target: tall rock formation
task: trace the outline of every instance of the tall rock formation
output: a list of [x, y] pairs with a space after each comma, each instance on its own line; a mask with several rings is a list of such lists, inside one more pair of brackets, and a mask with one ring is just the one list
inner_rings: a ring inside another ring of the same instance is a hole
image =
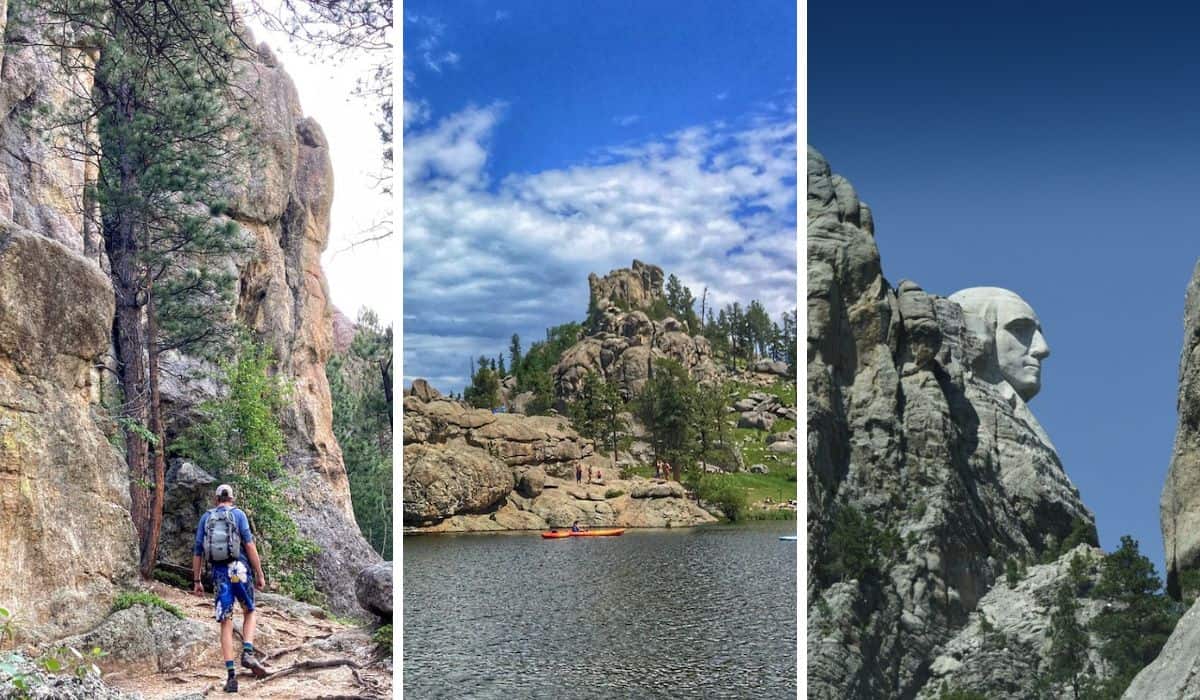
[[[316, 584], [339, 612], [358, 612], [353, 580], [358, 571], [381, 560], [364, 539], [354, 519], [348, 481], [339, 446], [332, 430], [332, 404], [324, 367], [333, 350], [333, 310], [319, 257], [328, 242], [334, 178], [327, 143], [319, 124], [303, 115], [294, 83], [266, 45], [260, 43], [255, 54], [243, 62], [238, 79], [240, 89], [251, 98], [245, 109], [258, 152], [230, 165], [243, 184], [231, 196], [229, 215], [254, 242], [253, 253], [228, 261], [238, 276], [235, 308], [216, 311], [232, 315], [272, 349], [280, 371], [292, 384], [291, 400], [282, 417], [287, 449], [284, 466], [297, 483], [288, 491], [299, 532], [322, 547], [316, 563]], [[177, 395], [168, 396], [178, 416], [187, 416], [187, 406], [208, 396], [202, 384], [183, 382]], [[182, 366], [202, 365], [197, 359], [180, 358]]]
[[[274, 351], [280, 372], [293, 383], [292, 400], [285, 412], [286, 468], [297, 484], [289, 490], [299, 531], [322, 547], [317, 564], [317, 584], [338, 612], [356, 612], [354, 574], [380, 559], [362, 537], [355, 522], [341, 452], [332, 431], [332, 408], [324, 367], [332, 349], [332, 314], [319, 257], [327, 244], [333, 185], [327, 142], [318, 124], [303, 116], [293, 82], [264, 44], [242, 62], [238, 86], [249, 99], [244, 107], [259, 153], [229, 164], [243, 184], [230, 193], [230, 215], [254, 244], [251, 253], [219, 262], [237, 278], [236, 300], [231, 308], [213, 309], [213, 315], [243, 322]], [[21, 254], [43, 256], [46, 270], [60, 269], [86, 259], [100, 276], [108, 265], [98, 233], [90, 229], [83, 214], [84, 176], [95, 165], [71, 158], [29, 127], [29, 117], [42, 109], [57, 110], [92, 83], [86, 55], [78, 52], [70, 63], [52, 49], [40, 46], [27, 23], [16, 21], [11, 4], [0, 0], [0, 38], [0, 73], [0, 218], [6, 236], [36, 236], [61, 244]], [[164, 359], [163, 401], [169, 412], [168, 435], [177, 434], [193, 416], [192, 407], [220, 390], [211, 377], [196, 379], [191, 374], [215, 370], [196, 358], [174, 355]], [[49, 304], [68, 319], [92, 314], [111, 337], [112, 288], [103, 291], [82, 271], [58, 287], [40, 286]], [[125, 496], [100, 509], [106, 518], [118, 509], [128, 510], [128, 480], [121, 458], [95, 457], [96, 448], [77, 449], [78, 458], [92, 454], [97, 472], [117, 468], [117, 472], [81, 479], [81, 483], [123, 481]], [[80, 397], [79, 378], [45, 377], [16, 362], [0, 382], [0, 391], [12, 393], [22, 382], [65, 381], [74, 402]], [[97, 431], [85, 405], [60, 414], [62, 435], [86, 441]], [[98, 534], [113, 535], [113, 546], [124, 552], [126, 543], [109, 527], [90, 525], [74, 530], [75, 521], [69, 517], [62, 522], [72, 530], [48, 529], [65, 539], [95, 541]], [[85, 555], [63, 565], [64, 577], [87, 568], [88, 574], [103, 578], [117, 568], [109, 562], [98, 565]], [[98, 401], [102, 375], [96, 371], [88, 381], [92, 402]], [[18, 267], [0, 264], [0, 286], [16, 278]], [[94, 349], [81, 339], [71, 352], [81, 359]], [[64, 484], [62, 493], [41, 496], [54, 503], [74, 492]], [[164, 542], [163, 553], [187, 550]], [[105, 489], [93, 487], [101, 500], [110, 497]], [[47, 512], [36, 507], [22, 514]], [[23, 257], [30, 270], [39, 266]], [[33, 338], [26, 347], [41, 347]], [[30, 528], [49, 528], [37, 521]], [[94, 354], [105, 354], [106, 342]], [[65, 64], [80, 66], [72, 73]]]
[[[1178, 424], [1172, 457], [1160, 501], [1160, 518], [1164, 541], [1168, 592], [1179, 600], [1185, 589], [1193, 597], [1200, 591], [1200, 510], [1200, 263], [1198, 263], [1187, 288], [1184, 315], [1184, 339], [1179, 368]], [[1187, 579], [1188, 586], [1181, 585], [1181, 579]]]
[[[883, 276], [870, 211], [846, 180], [832, 172], [820, 153], [808, 149], [808, 397], [809, 695], [816, 698], [908, 698], [927, 693], [934, 661], [967, 624], [1011, 558], [1035, 564], [1048, 551], [1056, 551], [1076, 526], [1096, 544], [1093, 518], [1066, 475], [1049, 440], [1019, 393], [999, 369], [1004, 364], [994, 320], [904, 280], [894, 289]], [[854, 522], [861, 522], [857, 537], [873, 531], [878, 549], [866, 566], [833, 564], [842, 554], [830, 544], [851, 535]], [[1033, 644], [1026, 650], [1036, 666], [1045, 650]]]
[[662, 268], [634, 260], [631, 267], [614, 270], [602, 278], [593, 273], [589, 277], [591, 319], [587, 334], [564, 352], [552, 372], [556, 397], [563, 404], [577, 397], [587, 373], [597, 373], [607, 382], [616, 382], [626, 400], [637, 395], [648, 380], [653, 361], [664, 358], [678, 361], [696, 381], [709, 382], [720, 377], [720, 370], [713, 359], [711, 347], [706, 338], [690, 335], [686, 326], [671, 316], [654, 321], [647, 312], [664, 299]]

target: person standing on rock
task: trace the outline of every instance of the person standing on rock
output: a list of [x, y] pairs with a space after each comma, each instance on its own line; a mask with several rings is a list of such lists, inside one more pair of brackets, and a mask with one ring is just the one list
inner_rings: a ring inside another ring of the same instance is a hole
[[589, 465], [587, 468], [587, 483], [591, 484], [592, 480], [592, 467]]
[[[224, 691], [233, 693], [238, 690], [234, 659], [233, 624], [233, 608], [235, 600], [241, 602], [243, 613], [241, 665], [251, 670], [256, 678], [264, 678], [269, 672], [255, 657], [253, 644], [256, 622], [254, 593], [255, 587], [264, 588], [265, 582], [258, 553], [246, 514], [234, 506], [233, 488], [226, 483], [217, 487], [215, 507], [201, 516], [195, 537], [193, 563], [193, 592], [201, 597], [204, 593], [201, 578], [203, 560], [211, 563], [214, 592], [215, 616], [220, 625], [220, 642], [227, 675]], [[253, 567], [254, 581], [249, 580], [248, 565]]]
[[582, 481], [582, 469], [581, 465], [577, 464], [575, 471], [575, 476], [577, 484]]

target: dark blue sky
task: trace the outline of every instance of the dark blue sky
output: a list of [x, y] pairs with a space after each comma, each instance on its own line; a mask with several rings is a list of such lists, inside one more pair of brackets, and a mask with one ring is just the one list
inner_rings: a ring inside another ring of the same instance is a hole
[[1200, 186], [1200, 91], [1194, 87], [1200, 66], [1195, 17], [1154, 11], [1146, 3], [968, 3], [931, 7], [929, 3], [810, 3], [808, 15], [808, 139], [872, 206], [885, 275], [893, 285], [906, 277], [943, 296], [968, 286], [992, 285], [1011, 288], [1026, 298], [1039, 314], [1053, 353], [1044, 365], [1043, 390], [1030, 404], [1057, 447], [1067, 471], [1095, 513], [1103, 548], [1113, 550], [1122, 534], [1132, 534], [1164, 575], [1158, 502], [1172, 450], [1185, 288], [1200, 251], [1200, 215], [1193, 203]]

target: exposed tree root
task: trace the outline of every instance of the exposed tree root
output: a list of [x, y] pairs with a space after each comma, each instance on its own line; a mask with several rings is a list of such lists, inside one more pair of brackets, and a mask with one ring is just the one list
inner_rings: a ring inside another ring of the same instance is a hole
[[331, 658], [327, 659], [312, 659], [303, 661], [281, 670], [272, 673], [260, 682], [265, 683], [275, 679], [280, 678], [305, 670], [312, 670], [337, 667], [342, 666], [348, 666], [354, 669], [358, 669], [362, 667], [358, 662], [348, 658]]

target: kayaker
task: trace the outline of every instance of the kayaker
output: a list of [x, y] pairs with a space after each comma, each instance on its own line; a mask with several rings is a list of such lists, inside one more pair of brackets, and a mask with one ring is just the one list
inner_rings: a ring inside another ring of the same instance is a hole
[[571, 531], [576, 533], [583, 532], [586, 528], [581, 527], [578, 520], [575, 520], [571, 528]]

